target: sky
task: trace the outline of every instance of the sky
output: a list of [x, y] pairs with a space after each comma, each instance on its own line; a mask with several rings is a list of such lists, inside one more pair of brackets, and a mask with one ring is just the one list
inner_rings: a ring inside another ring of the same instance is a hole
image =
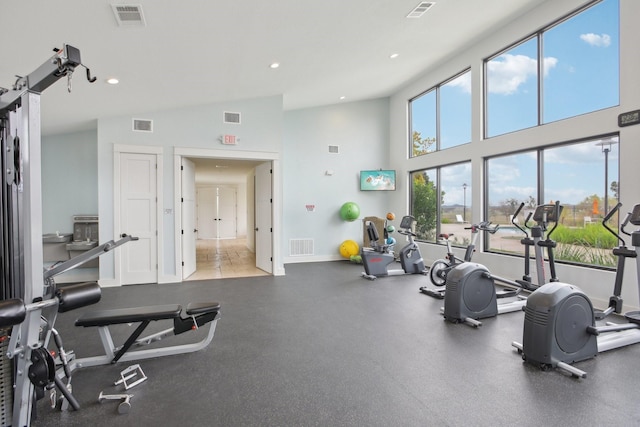
[[[619, 101], [619, 13], [618, 0], [606, 0], [545, 31], [542, 38], [543, 52], [543, 124], [617, 105]], [[489, 137], [503, 134], [537, 125], [537, 60], [538, 40], [534, 38], [495, 56], [487, 63], [488, 94], [487, 131]], [[597, 145], [601, 140], [597, 139], [559, 149], [545, 150], [545, 192], [544, 197], [570, 204], [576, 203], [593, 194], [604, 196], [604, 155], [601, 147]], [[468, 142], [471, 138], [471, 77], [469, 71], [440, 86], [440, 129], [441, 149]], [[535, 154], [529, 154], [493, 160], [490, 167], [490, 202], [494, 204], [498, 199], [535, 197]], [[445, 194], [445, 204], [462, 204], [465, 193], [461, 184], [471, 182], [470, 165], [441, 168], [441, 187]], [[435, 136], [435, 120], [424, 117], [435, 117], [435, 92], [431, 92], [412, 102], [412, 127], [424, 136]], [[608, 184], [618, 180], [618, 143], [616, 138], [608, 156]], [[469, 117], [468, 126], [461, 125], [461, 117]], [[468, 185], [466, 195], [470, 194]]]

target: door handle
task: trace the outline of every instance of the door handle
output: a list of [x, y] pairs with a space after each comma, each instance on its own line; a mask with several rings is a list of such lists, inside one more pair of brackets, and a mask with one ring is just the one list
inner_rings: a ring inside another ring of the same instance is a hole
[[193, 230], [195, 234], [196, 233], [199, 231], [196, 229]]
[[253, 230], [257, 232], [258, 230], [259, 232], [259, 228], [257, 227]]

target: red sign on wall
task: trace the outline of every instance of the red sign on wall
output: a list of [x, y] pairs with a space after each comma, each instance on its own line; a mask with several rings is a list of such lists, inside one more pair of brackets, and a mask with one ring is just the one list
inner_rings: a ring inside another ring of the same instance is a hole
[[223, 144], [228, 145], [235, 145], [236, 143], [236, 136], [234, 135], [226, 135], [226, 133], [223, 137]]

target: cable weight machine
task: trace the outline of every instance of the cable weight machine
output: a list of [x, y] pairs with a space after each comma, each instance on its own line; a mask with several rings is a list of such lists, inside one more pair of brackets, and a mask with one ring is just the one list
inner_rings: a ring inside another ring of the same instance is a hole
[[[50, 335], [50, 330], [43, 334], [41, 323], [42, 312], [53, 305], [54, 295], [46, 295], [47, 290], [43, 273], [41, 160], [40, 95], [43, 91], [63, 77], [67, 77], [67, 88], [70, 92], [73, 71], [82, 64], [79, 49], [66, 44], [60, 49], [54, 49], [54, 54], [29, 75], [17, 78], [11, 89], [0, 88], [0, 157], [2, 182], [0, 187], [0, 232], [2, 239], [0, 250], [0, 296], [4, 302], [22, 300], [26, 302], [19, 311], [19, 303], [14, 308], [23, 314], [9, 319], [2, 319], [2, 335], [7, 335], [11, 331], [11, 346], [19, 350], [12, 359], [6, 357], [9, 347], [8, 340], [4, 340], [1, 346], [0, 369], [14, 374], [3, 376], [0, 385], [8, 399], [0, 402], [10, 424], [17, 427], [29, 425], [33, 411], [35, 386], [28, 378], [29, 372], [33, 372], [38, 355], [45, 348]], [[88, 81], [93, 83], [97, 78], [92, 77], [89, 69], [85, 67]], [[6, 330], [23, 315], [24, 319], [11, 330]]]

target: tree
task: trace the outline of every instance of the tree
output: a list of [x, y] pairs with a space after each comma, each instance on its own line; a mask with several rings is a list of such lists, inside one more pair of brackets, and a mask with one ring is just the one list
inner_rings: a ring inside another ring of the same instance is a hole
[[417, 222], [416, 229], [417, 238], [429, 240], [429, 237], [434, 237], [433, 233], [436, 227], [437, 209], [437, 189], [435, 183], [431, 181], [426, 173], [414, 174], [413, 185], [413, 215]]
[[509, 198], [502, 202], [499, 208], [499, 209], [505, 217], [508, 220], [515, 212], [520, 203], [517, 199], [513, 198]]
[[414, 157], [418, 156], [423, 155], [429, 152], [430, 147], [436, 142], [436, 137], [431, 138], [427, 137], [423, 139], [421, 136], [420, 132], [414, 131], [412, 137], [412, 156]]
[[616, 200], [619, 200], [618, 192], [619, 190], [617, 181], [612, 181], [611, 186], [610, 184], [610, 189], [612, 192]]

